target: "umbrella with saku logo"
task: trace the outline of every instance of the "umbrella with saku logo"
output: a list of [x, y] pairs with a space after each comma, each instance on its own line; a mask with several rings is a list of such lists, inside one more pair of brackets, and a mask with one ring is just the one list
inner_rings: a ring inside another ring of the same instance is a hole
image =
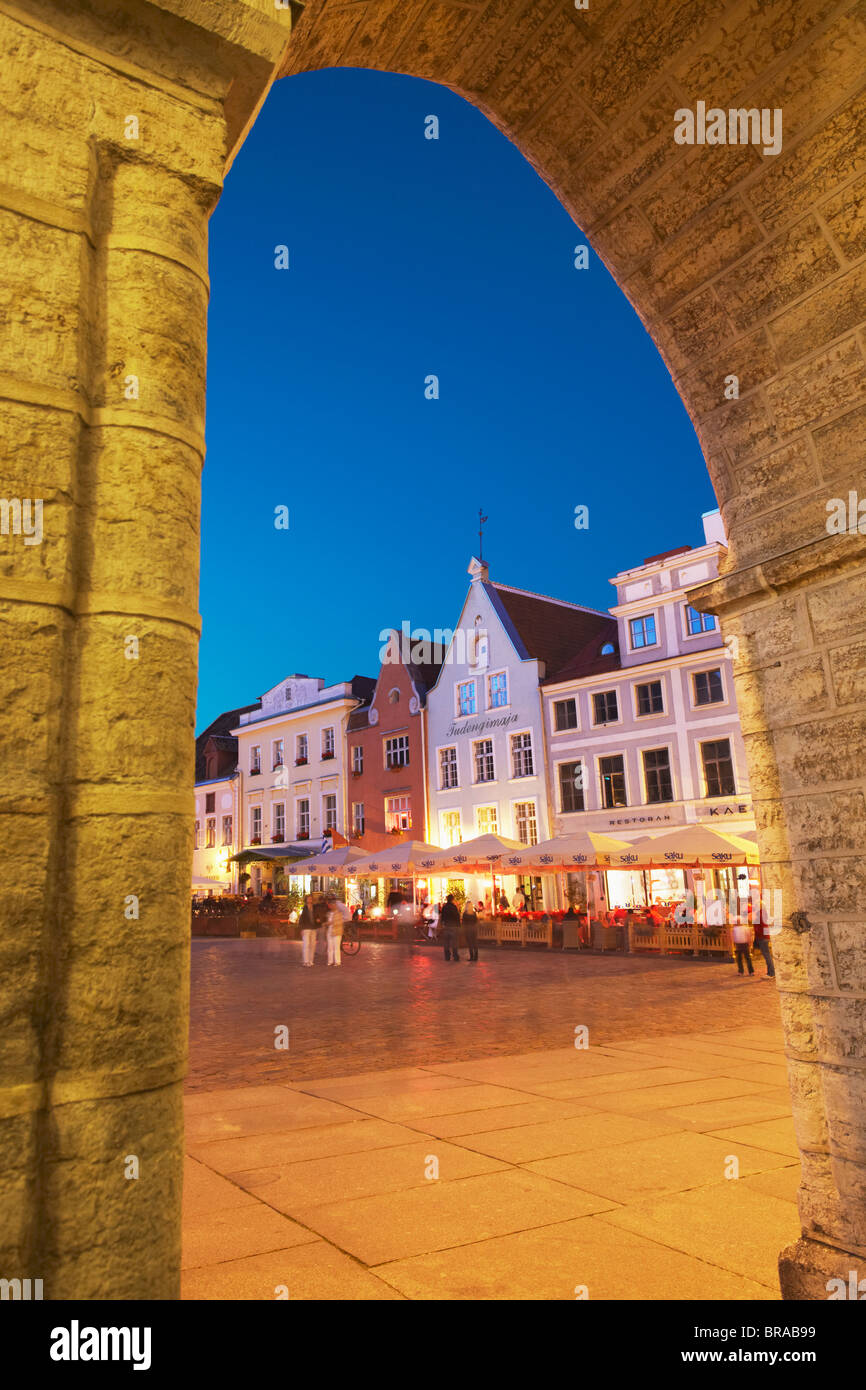
[[759, 864], [758, 846], [752, 841], [705, 826], [684, 826], [656, 836], [647, 836], [616, 852], [611, 857], [610, 867], [619, 868], [687, 867], [694, 868], [720, 868]]
[[426, 875], [428, 865], [432, 856], [439, 852], [436, 846], [412, 839], [399, 842], [392, 847], [363, 856], [341, 870], [343, 876], [398, 878], [412, 877], [413, 887], [413, 912], [416, 905], [416, 882], [418, 875]]

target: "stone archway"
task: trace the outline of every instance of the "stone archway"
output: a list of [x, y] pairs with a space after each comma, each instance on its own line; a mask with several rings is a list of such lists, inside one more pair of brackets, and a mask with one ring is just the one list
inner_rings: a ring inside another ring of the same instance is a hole
[[[208, 220], [231, 162], [275, 77], [332, 65], [384, 67], [454, 86], [513, 138], [578, 221], [653, 335], [697, 428], [732, 543], [727, 572], [698, 597], [738, 643], [735, 670], [765, 865], [784, 896], [786, 923], [777, 954], [797, 1131], [803, 1159], [802, 1241], [781, 1259], [787, 1296], [824, 1298], [827, 1276], [847, 1273], [866, 1252], [866, 945], [863, 932], [866, 714], [866, 535], [826, 533], [827, 500], [866, 490], [862, 458], [866, 418], [866, 225], [864, 221], [866, 17], [862, 0], [591, 1], [581, 10], [560, 0], [276, 0], [91, 0], [72, 11], [60, 0], [3, 0], [0, 23], [7, 59], [0, 79], [7, 131], [0, 213], [8, 272], [0, 381], [8, 492], [44, 507], [42, 543], [4, 534], [0, 564], [6, 727], [4, 830], [15, 868], [3, 883], [4, 960], [9, 1016], [0, 1105], [3, 1270], [44, 1278], [48, 1297], [172, 1297], [178, 1290], [181, 1094], [186, 1042], [187, 867], [191, 852], [199, 476], [203, 455]], [[673, 113], [698, 104], [783, 111], [783, 150], [676, 144]], [[138, 1180], [124, 1177], [129, 1154], [141, 1160]]]

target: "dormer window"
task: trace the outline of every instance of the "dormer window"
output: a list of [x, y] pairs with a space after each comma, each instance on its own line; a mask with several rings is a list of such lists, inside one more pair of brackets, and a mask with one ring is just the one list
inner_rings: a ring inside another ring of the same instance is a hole
[[600, 649], [600, 655], [605, 656], [615, 655], [615, 645], [609, 642], [605, 642]]

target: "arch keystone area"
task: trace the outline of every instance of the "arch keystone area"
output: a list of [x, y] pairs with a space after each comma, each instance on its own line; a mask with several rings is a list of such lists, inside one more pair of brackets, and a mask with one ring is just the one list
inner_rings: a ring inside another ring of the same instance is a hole
[[[195, 689], [198, 521], [205, 385], [207, 224], [229, 168], [274, 80], [336, 64], [403, 72], [449, 86], [478, 106], [526, 154], [610, 269], [663, 355], [700, 438], [731, 543], [726, 573], [694, 596], [737, 641], [736, 681], [768, 887], [782, 889], [786, 922], [776, 955], [801, 1166], [802, 1240], [780, 1260], [784, 1296], [816, 1299], [866, 1257], [866, 535], [827, 533], [828, 503], [866, 492], [866, 223], [862, 213], [866, 179], [866, 13], [860, 0], [592, 1], [584, 11], [550, 0], [316, 0], [279, 9], [271, 0], [14, 0], [0, 0], [4, 136], [0, 223], [8, 288], [0, 364], [6, 492], [45, 501], [42, 544], [3, 536], [0, 571], [5, 727], [13, 754], [2, 762], [4, 843], [15, 865], [0, 889], [9, 1016], [0, 1087], [0, 1255], [4, 1269], [43, 1278], [47, 1298], [172, 1297], [178, 1295], [182, 1085], [187, 1033], [188, 892]], [[782, 147], [677, 143], [675, 114], [697, 107], [782, 112]], [[151, 1179], [125, 1183], [120, 1156], [134, 1150]], [[123, 660], [123, 640], [137, 634], [143, 659]], [[128, 374], [142, 383], [140, 402], [123, 396]], [[127, 895], [139, 897], [140, 920], [125, 920]]]

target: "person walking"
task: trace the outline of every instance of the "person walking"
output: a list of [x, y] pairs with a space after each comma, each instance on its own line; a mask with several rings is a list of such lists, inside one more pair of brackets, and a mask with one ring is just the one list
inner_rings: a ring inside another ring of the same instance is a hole
[[462, 921], [468, 954], [468, 960], [472, 962], [478, 960], [478, 915], [470, 900], [463, 911]]
[[744, 977], [744, 962], [747, 967], [749, 976], [754, 976], [754, 971], [751, 956], [751, 930], [748, 921], [737, 921], [731, 924], [731, 935], [735, 950], [738, 975]]
[[319, 942], [327, 942], [327, 932], [330, 910], [324, 894], [318, 894], [315, 899], [312, 908], [312, 915], [316, 933], [312, 948], [310, 964], [314, 961]]
[[762, 896], [757, 907], [757, 911], [752, 911], [752, 905], [751, 900], [749, 905], [754, 931], [754, 944], [762, 955], [767, 967], [766, 978], [775, 978], [775, 970], [771, 948], [770, 937], [771, 920]]
[[460, 912], [455, 902], [452, 894], [448, 894], [440, 915], [440, 923], [442, 934], [445, 960], [459, 961], [458, 943], [460, 924]]
[[351, 916], [349, 908], [332, 894], [327, 900], [329, 912], [327, 923], [327, 933], [328, 965], [341, 966], [341, 944], [345, 923]]
[[314, 961], [317, 930], [317, 926], [314, 915], [312, 895], [305, 895], [304, 904], [299, 919], [302, 942], [302, 965], [306, 967], [312, 967]]

